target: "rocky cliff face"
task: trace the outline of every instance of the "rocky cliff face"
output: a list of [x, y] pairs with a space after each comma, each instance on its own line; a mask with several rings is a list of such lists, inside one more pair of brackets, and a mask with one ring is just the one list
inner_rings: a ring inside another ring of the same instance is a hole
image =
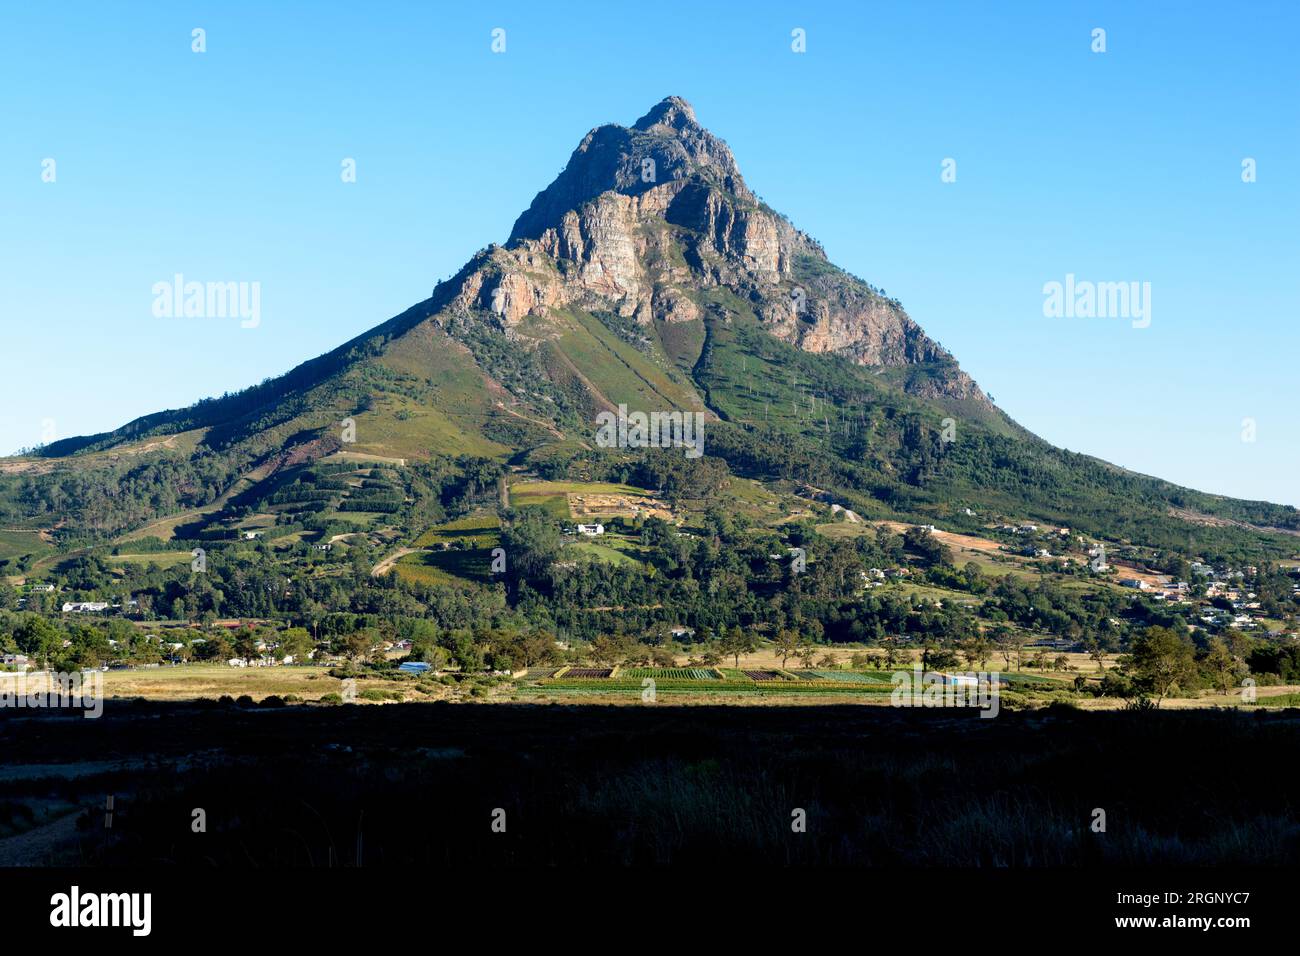
[[771, 334], [810, 352], [839, 354], [867, 366], [893, 367], [924, 363], [938, 368], [909, 387], [926, 397], [972, 398], [987, 403], [984, 394], [896, 303], [831, 264], [818, 244], [758, 200], [745, 184], [729, 147], [697, 122], [692, 107], [679, 97], [668, 97], [629, 128], [609, 124], [588, 132], [565, 168], [518, 219], [507, 244], [489, 249], [455, 294], [448, 309], [453, 313], [486, 313], [508, 333], [525, 318], [568, 307], [613, 312], [644, 324], [688, 322], [702, 318], [701, 293], [722, 286], [749, 304]]

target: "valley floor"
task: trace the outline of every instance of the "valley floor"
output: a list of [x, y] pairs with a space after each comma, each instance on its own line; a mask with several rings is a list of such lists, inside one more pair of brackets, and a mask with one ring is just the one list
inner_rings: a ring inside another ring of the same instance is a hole
[[[221, 662], [106, 671], [103, 675], [106, 708], [122, 707], [134, 700], [165, 702], [211, 701], [248, 696], [255, 703], [273, 695], [308, 704], [346, 692], [345, 682], [323, 666], [231, 667]], [[489, 703], [553, 700], [586, 704], [641, 705], [643, 688], [638, 669], [632, 669], [632, 677], [619, 680], [539, 681], [525, 671], [510, 677], [464, 679], [452, 671], [440, 679], [387, 678], [361, 670], [351, 687], [359, 704], [439, 701]], [[805, 694], [789, 682], [741, 689], [731, 681], [657, 681], [656, 693], [676, 705], [796, 706], [835, 703], [888, 707], [891, 671], [845, 671], [838, 680], [834, 671], [821, 670], [826, 687], [807, 686]], [[1076, 675], [1097, 676], [1096, 664], [1083, 654], [1069, 654], [1070, 664], [1063, 671], [1005, 670], [999, 661], [989, 661], [981, 670], [1000, 673], [1015, 694], [1024, 695], [1029, 706], [1044, 706], [1071, 690]], [[1162, 709], [1242, 707], [1248, 709], [1300, 703], [1300, 684], [1282, 684], [1255, 688], [1255, 703], [1244, 700], [1240, 688], [1224, 694], [1208, 690], [1195, 696], [1173, 696], [1161, 702]], [[741, 656], [738, 669], [730, 658], [721, 667], [722, 673], [738, 679], [747, 671], [801, 671], [794, 658], [784, 662], [767, 649]], [[1124, 699], [1076, 696], [1068, 704], [1082, 710], [1116, 710], [1125, 707]], [[870, 677], [874, 682], [866, 687], [844, 686], [853, 677]], [[911, 659], [897, 665], [901, 671], [912, 668]], [[1104, 660], [1108, 670], [1115, 664], [1113, 656]], [[13, 677], [0, 675], [0, 682]]]

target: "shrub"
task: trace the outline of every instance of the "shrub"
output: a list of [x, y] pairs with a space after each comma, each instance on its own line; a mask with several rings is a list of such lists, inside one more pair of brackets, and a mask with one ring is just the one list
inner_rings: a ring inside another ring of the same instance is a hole
[[1101, 696], [1130, 698], [1134, 693], [1132, 682], [1124, 676], [1112, 672], [1106, 674], [1101, 680]]
[[1029, 706], [1029, 697], [1023, 693], [1005, 690], [1000, 690], [998, 696], [1000, 709], [1010, 711], [1026, 710]]
[[367, 688], [358, 695], [361, 699], [374, 702], [393, 701], [399, 701], [403, 699], [403, 693], [398, 690], [389, 690], [378, 688]]
[[1140, 693], [1139, 695], [1126, 701], [1124, 708], [1126, 711], [1146, 713], [1156, 710], [1158, 705], [1150, 698]]
[[1071, 700], [1063, 698], [1056, 698], [1051, 700], [1046, 709], [1046, 712], [1052, 714], [1072, 714], [1079, 710], [1078, 706]]

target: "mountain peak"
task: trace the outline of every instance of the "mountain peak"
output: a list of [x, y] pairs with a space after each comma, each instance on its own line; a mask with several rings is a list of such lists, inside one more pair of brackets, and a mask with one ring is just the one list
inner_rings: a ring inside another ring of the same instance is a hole
[[665, 98], [657, 104], [634, 124], [633, 128], [637, 130], [647, 130], [654, 126], [661, 125], [680, 130], [688, 126], [698, 126], [694, 110], [690, 103], [681, 97], [673, 95]]
[[559, 175], [518, 218], [506, 246], [493, 252], [487, 267], [466, 277], [455, 295], [452, 311], [490, 313], [503, 328], [515, 328], [527, 316], [546, 316], [556, 309], [573, 307], [590, 312], [612, 312], [648, 327], [700, 322], [719, 312], [718, 289], [726, 289], [741, 306], [730, 311], [750, 314], [770, 334], [807, 352], [840, 354], [858, 364], [897, 369], [905, 391], [926, 398], [971, 400], [980, 413], [995, 413], [992, 405], [946, 351], [907, 316], [899, 303], [831, 264], [818, 244], [756, 198], [744, 182], [729, 146], [698, 122], [690, 102], [669, 95], [629, 127], [607, 123], [587, 133]]
[[509, 242], [542, 236], [546, 229], [558, 226], [564, 215], [605, 192], [613, 191], [636, 196], [659, 185], [696, 176], [706, 178], [737, 197], [748, 200], [753, 198], [726, 143], [699, 124], [692, 106], [681, 96], [668, 96], [629, 127], [610, 123], [593, 129], [585, 136], [558, 177], [535, 198], [528, 209], [516, 220]]

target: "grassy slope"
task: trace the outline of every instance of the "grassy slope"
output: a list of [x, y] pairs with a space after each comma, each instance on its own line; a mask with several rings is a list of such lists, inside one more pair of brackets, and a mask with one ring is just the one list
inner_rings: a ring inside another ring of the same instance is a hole
[[631, 410], [651, 411], [671, 408], [700, 409], [703, 405], [689, 382], [662, 354], [648, 356], [620, 338], [590, 313], [571, 310], [556, 314], [565, 330], [559, 340], [559, 348], [609, 406], [627, 404]]
[[[869, 498], [877, 485], [902, 490], [893, 506], [903, 513], [941, 515], [961, 502], [981, 511], [1058, 522], [1169, 546], [1176, 537], [1190, 549], [1205, 541], [1262, 541], [1271, 555], [1294, 554], [1295, 540], [1238, 529], [1203, 529], [1167, 515], [1176, 506], [1256, 524], [1298, 524], [1294, 510], [1200, 494], [1052, 448], [1019, 429], [999, 414], [970, 403], [926, 402], [901, 390], [904, 378], [935, 373], [927, 367], [873, 371], [834, 356], [806, 354], [766, 334], [749, 304], [725, 288], [710, 288], [695, 295], [708, 319], [630, 331], [649, 340], [638, 349], [618, 319], [570, 309], [531, 323], [557, 382], [532, 381], [539, 393], [526, 406], [493, 377], [510, 370], [528, 382], [530, 346], [492, 332], [499, 367], [481, 368], [470, 351], [431, 321], [433, 299], [265, 386], [184, 411], [152, 416], [110, 435], [64, 445], [54, 452], [86, 447], [84, 454], [14, 463], [15, 468], [91, 469], [126, 454], [190, 453], [208, 446], [245, 455], [247, 476], [217, 502], [247, 491], [273, 455], [321, 436], [333, 438], [345, 416], [355, 419], [357, 439], [350, 452], [407, 460], [438, 454], [501, 457], [551, 444], [590, 440], [590, 413], [622, 403], [634, 410], [710, 408], [730, 423], [778, 428], [829, 460], [853, 462], [872, 487], [859, 486], [859, 507], [883, 508]], [[959, 439], [925, 464], [918, 481], [916, 446], [930, 443], [949, 415], [959, 421]], [[167, 516], [121, 537], [172, 534], [179, 519]], [[567, 419], [547, 403], [549, 387], [578, 396]], [[563, 499], [537, 502], [567, 513]], [[14, 551], [18, 542], [0, 540], [0, 550]], [[215, 509], [210, 504], [190, 512], [198, 517]], [[171, 438], [167, 427], [189, 427]]]

